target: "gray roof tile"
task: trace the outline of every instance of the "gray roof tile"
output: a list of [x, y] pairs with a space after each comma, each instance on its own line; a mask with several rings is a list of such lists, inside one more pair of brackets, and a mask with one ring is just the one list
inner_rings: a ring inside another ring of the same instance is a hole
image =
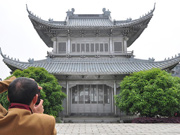
[[15, 61], [11, 59], [4, 57], [3, 61], [13, 70], [17, 69], [21, 69], [21, 70], [25, 69], [29, 67], [41, 67], [45, 68], [48, 72], [57, 75], [93, 75], [91, 74], [98, 75], [106, 75], [111, 74], [115, 75], [122, 74], [128, 74], [139, 71], [146, 70], [153, 68], [167, 69], [171, 67], [171, 68], [180, 62], [180, 56], [178, 56], [178, 57], [163, 61], [155, 62], [154, 62], [147, 60], [143, 60], [131, 58], [53, 58], [37, 61], [35, 61], [32, 63]]
[[75, 26], [73, 27], [80, 26], [85, 26], [83, 27], [88, 26], [86, 27], [91, 26], [100, 26], [98, 27], [103, 26], [113, 26], [113, 22], [111, 20], [107, 19], [70, 19], [68, 23], [67, 22], [67, 26]]
[[[149, 19], [153, 16], [153, 14], [155, 7], [154, 8], [154, 9], [149, 12], [149, 13], [144, 16], [143, 16], [138, 19], [132, 20], [132, 19], [112, 21], [110, 16], [108, 17], [102, 17], [102, 14], [97, 15], [100, 17], [92, 17], [87, 14], [87, 16], [87, 17], [77, 17], [80, 15], [76, 14], [75, 13], [74, 17], [69, 17], [71, 18], [65, 17], [67, 18], [69, 18], [64, 21], [55, 21], [51, 20], [47, 21], [40, 18], [31, 13], [29, 10], [27, 10], [29, 14], [29, 18], [34, 21], [43, 25], [48, 26], [55, 28], [77, 28], [75, 27], [79, 28], [96, 27], [110, 27], [114, 28], [119, 27], [126, 27], [135, 25], [141, 22], [145, 21]], [[84, 14], [85, 16], [86, 16], [86, 14]]]

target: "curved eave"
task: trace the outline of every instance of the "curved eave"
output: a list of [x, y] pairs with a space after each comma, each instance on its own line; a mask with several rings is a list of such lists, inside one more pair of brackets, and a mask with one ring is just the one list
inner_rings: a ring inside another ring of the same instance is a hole
[[150, 21], [152, 17], [151, 15], [151, 18], [148, 19], [144, 21], [143, 26], [140, 27], [138, 31], [139, 32], [134, 33], [131, 37], [130, 35], [128, 42], [127, 40], [127, 47], [131, 46], [134, 41], [140, 36], [145, 29], [146, 27], [147, 29], [147, 26]]
[[21, 62], [6, 58], [3, 59], [4, 63], [13, 71], [16, 69], [20, 69], [21, 70], [25, 69], [29, 67], [42, 67], [46, 69], [49, 73], [56, 75], [117, 75], [130, 74], [134, 72], [137, 72], [154, 68], [159, 68], [163, 70], [170, 70], [177, 65], [180, 61], [180, 56], [177, 57], [169, 60], [155, 62], [147, 60], [142, 60], [131, 58], [123, 58], [125, 59], [119, 58], [95, 58], [91, 59], [73, 58], [67, 59], [69, 58], [61, 59], [57, 59], [59, 58], [53, 59], [47, 59], [39, 61], [35, 61], [31, 63], [25, 62]]
[[[128, 47], [139, 37], [146, 27], [144, 27], [144, 25], [147, 26], [147, 25], [152, 17], [155, 9], [155, 5], [154, 4], [154, 9], [149, 13], [146, 15], [138, 19], [132, 20], [121, 21], [117, 21], [111, 22], [113, 21], [109, 20], [110, 22], [105, 25], [86, 25], [88, 24], [80, 25], [67, 25], [70, 23], [63, 21], [57, 21], [59, 22], [51, 21], [46, 21], [32, 14], [27, 7], [27, 11], [29, 14], [29, 18], [31, 21], [34, 27], [41, 38], [45, 43], [48, 47], [53, 47], [53, 43], [51, 40], [51, 38], [55, 35], [48, 35], [47, 33], [43, 32], [41, 28], [39, 28], [40, 25], [45, 27], [49, 30], [53, 29], [56, 30], [56, 29], [59, 30], [64, 29], [68, 30], [87, 29], [110, 29], [114, 30], [115, 29], [119, 30], [125, 28], [135, 27], [142, 23], [143, 24], [143, 27], [139, 27], [139, 30], [136, 30], [136, 33], [131, 34], [131, 36], [129, 36], [129, 40], [127, 43]], [[146, 24], [144, 23], [145, 21], [146, 23]]]
[[[117, 29], [119, 30], [125, 28], [129, 28], [138, 27], [138, 31], [134, 33], [129, 36], [130, 35], [126, 35], [130, 38], [129, 39], [127, 43], [128, 48], [142, 33], [147, 26], [153, 15], [153, 12], [152, 12], [147, 15], [139, 19], [130, 21], [130, 22], [123, 23], [110, 26], [76, 26], [59, 25], [55, 25], [48, 21], [45, 21], [30, 14], [29, 17], [35, 29], [41, 38], [45, 43], [48, 47], [53, 47], [53, 41], [52, 43], [51, 39], [47, 33], [41, 32], [43, 31], [39, 28], [39, 25], [46, 27], [49, 29], [55, 29], [59, 30], [59, 29], [63, 30], [63, 29], [67, 30], [69, 29], [73, 30], [80, 29], [110, 29], [114, 30]], [[53, 37], [53, 35], [50, 36]]]
[[70, 25], [65, 25], [65, 21], [63, 24], [62, 22], [58, 23], [53, 23], [53, 21], [46, 21], [33, 15], [34, 14], [29, 14], [30, 21], [31, 20], [32, 20], [42, 25], [49, 27], [53, 29], [90, 29], [95, 28], [102, 29], [106, 28], [104, 29], [117, 29], [127, 27], [131, 27], [145, 21], [146, 20], [148, 20], [152, 18], [154, 9], [153, 11], [152, 11], [148, 14], [138, 19], [133, 20], [129, 21], [116, 21], [116, 23], [115, 25], [112, 21], [112, 25], [103, 25], [105, 26], [98, 25], [100, 26], [80, 25], [76, 26]]
[[31, 20], [32, 24], [33, 24], [34, 28], [37, 32], [40, 37], [48, 47], [53, 47], [53, 43], [49, 36], [41, 31], [41, 30], [36, 28], [37, 24], [34, 20]]

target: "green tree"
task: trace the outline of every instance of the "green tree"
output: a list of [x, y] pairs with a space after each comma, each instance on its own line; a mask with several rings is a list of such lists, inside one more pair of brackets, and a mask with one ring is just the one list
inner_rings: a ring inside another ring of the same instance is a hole
[[[48, 73], [44, 68], [36, 67], [30, 67], [22, 71], [20, 70], [16, 70], [12, 75], [12, 76], [21, 77], [25, 77], [32, 78], [43, 88], [41, 91], [41, 97], [44, 101], [43, 106], [44, 104], [44, 113], [52, 115], [56, 117], [58, 116], [58, 112], [62, 111], [63, 110], [62, 103], [63, 99], [67, 96], [62, 92], [61, 88], [62, 88], [59, 84], [57, 80], [53, 75]], [[3, 106], [7, 109], [9, 105], [9, 103], [7, 99], [7, 92], [0, 94], [0, 101]]]
[[138, 114], [138, 113], [142, 116], [150, 117], [154, 117], [158, 115], [163, 116], [173, 116], [175, 112], [179, 111], [180, 109], [180, 78], [176, 77], [174, 77], [170, 74], [165, 71], [156, 68], [146, 71], [142, 71], [134, 73], [129, 76], [126, 76], [120, 84], [120, 94], [115, 96], [116, 104], [121, 110], [126, 112], [127, 113]]

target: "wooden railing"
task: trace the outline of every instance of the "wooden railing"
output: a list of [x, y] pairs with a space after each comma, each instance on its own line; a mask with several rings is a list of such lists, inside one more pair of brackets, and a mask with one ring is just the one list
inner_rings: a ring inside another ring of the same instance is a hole
[[120, 51], [118, 52], [112, 52], [114, 53], [106, 52], [76, 52], [64, 53], [60, 53], [48, 52], [48, 56], [68, 56], [66, 55], [71, 56], [132, 56], [133, 55], [133, 51]]

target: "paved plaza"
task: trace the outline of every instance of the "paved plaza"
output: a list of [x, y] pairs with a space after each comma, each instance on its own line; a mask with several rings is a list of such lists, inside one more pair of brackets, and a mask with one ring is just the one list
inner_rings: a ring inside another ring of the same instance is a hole
[[57, 135], [180, 135], [180, 124], [120, 124], [116, 124], [92, 123], [80, 123], [82, 124], [76, 123], [77, 124], [72, 123], [68, 123], [66, 124], [56, 124], [56, 128], [58, 133]]

